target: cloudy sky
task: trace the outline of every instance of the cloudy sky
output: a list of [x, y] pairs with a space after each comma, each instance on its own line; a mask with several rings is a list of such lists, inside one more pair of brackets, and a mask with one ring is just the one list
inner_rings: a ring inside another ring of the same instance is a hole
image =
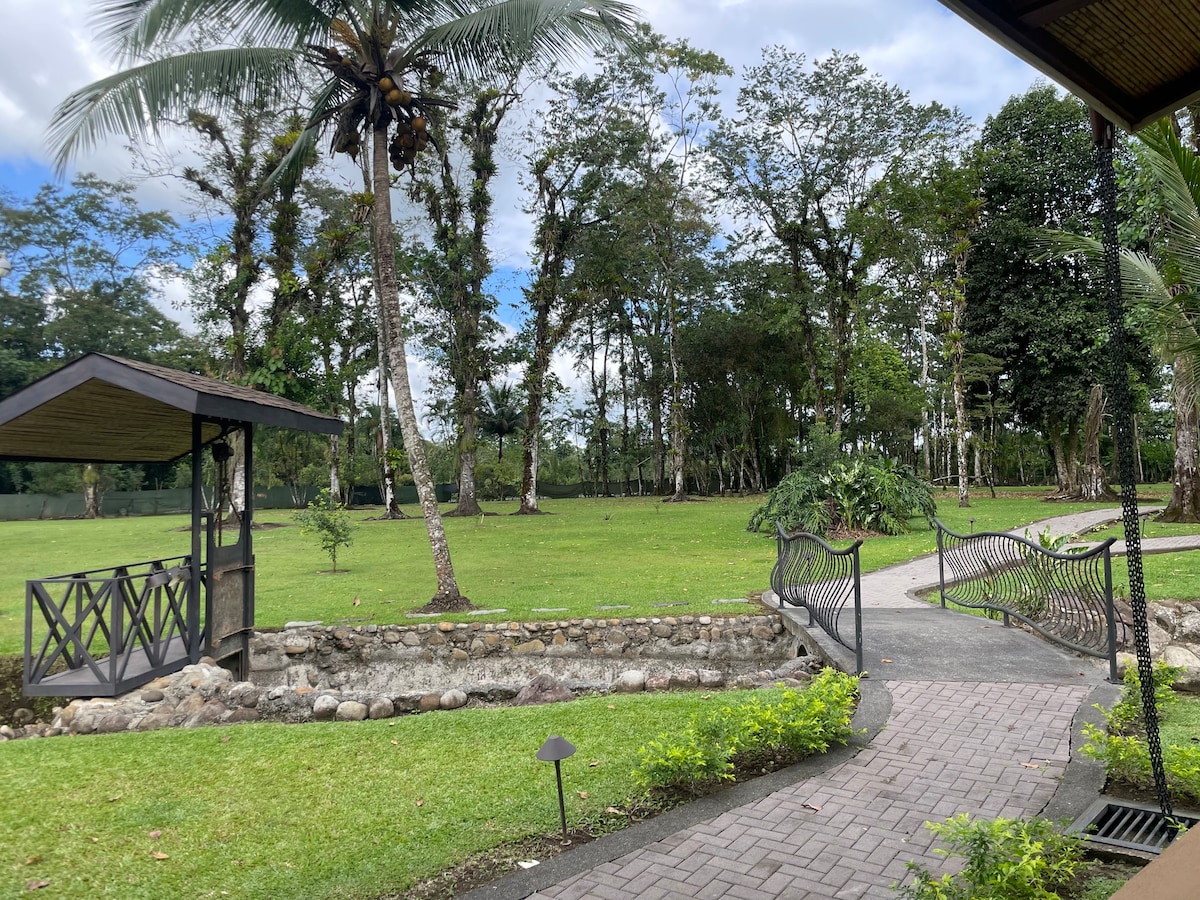
[[[758, 61], [763, 46], [780, 44], [818, 58], [833, 49], [859, 54], [867, 67], [909, 91], [916, 102], [936, 101], [959, 108], [979, 124], [1013, 94], [1025, 90], [1038, 76], [1035, 71], [955, 17], [935, 0], [643, 0], [640, 7], [653, 27], [671, 38], [686, 38], [695, 46], [719, 52], [737, 71]], [[14, 37], [0, 56], [0, 188], [25, 196], [52, 176], [43, 139], [51, 111], [69, 92], [112, 71], [112, 64], [91, 39], [90, 0], [2, 0], [5, 30]], [[520, 191], [510, 166], [498, 190], [493, 246], [501, 273], [518, 271], [527, 264], [529, 225], [521, 210]], [[76, 161], [76, 168], [114, 179], [129, 175], [129, 160], [122, 141], [114, 140]], [[145, 183], [140, 189], [145, 204], [170, 209], [182, 218], [188, 213], [177, 184], [166, 181]], [[513, 295], [512, 283], [500, 293]], [[737, 87], [731, 80], [729, 98]]]
[[[935, 100], [958, 107], [977, 121], [997, 110], [1007, 97], [1028, 87], [1037, 76], [1033, 70], [977, 33], [933, 0], [644, 0], [641, 6], [648, 21], [660, 32], [721, 53], [737, 70], [756, 61], [762, 46], [779, 43], [817, 57], [835, 49], [859, 54], [869, 68], [908, 90], [917, 102]], [[3, 0], [5, 28], [13, 36], [0, 59], [0, 185], [23, 194], [50, 176], [43, 134], [51, 111], [67, 93], [113, 70], [110, 62], [91, 39], [90, 0]], [[128, 162], [119, 140], [78, 159], [77, 166], [111, 178], [127, 173]], [[170, 186], [145, 187], [148, 198], [181, 209]], [[510, 261], [518, 248], [504, 247], [501, 254]]]

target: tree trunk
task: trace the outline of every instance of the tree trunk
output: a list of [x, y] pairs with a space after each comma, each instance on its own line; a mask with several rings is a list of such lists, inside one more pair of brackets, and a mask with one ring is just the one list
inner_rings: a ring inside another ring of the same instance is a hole
[[458, 401], [459, 409], [459, 449], [460, 455], [458, 500], [455, 509], [447, 515], [463, 517], [476, 517], [484, 515], [477, 498], [476, 473], [478, 438], [478, 381], [468, 378], [463, 385], [461, 394]]
[[541, 410], [546, 373], [549, 367], [550, 355], [536, 333], [548, 328], [548, 323], [544, 323], [540, 314], [535, 325], [535, 351], [528, 368], [526, 383], [526, 393], [528, 400], [525, 430], [523, 436], [523, 460], [520, 505], [516, 515], [535, 515], [543, 513], [538, 507], [537, 492], [537, 477]]
[[232, 473], [228, 499], [229, 507], [228, 523], [232, 525], [240, 524], [244, 507], [246, 477], [245, 462], [245, 433], [240, 429], [230, 435], [228, 442], [234, 454], [229, 463], [232, 467]]
[[1159, 518], [1168, 522], [1200, 522], [1200, 412], [1198, 412], [1193, 370], [1186, 357], [1181, 354], [1175, 357], [1173, 364], [1173, 403], [1175, 414], [1174, 440], [1175, 446], [1172, 495], [1167, 507]]
[[387, 343], [383, 333], [382, 316], [378, 316], [379, 356], [377, 375], [378, 379], [377, 387], [379, 396], [379, 433], [378, 450], [381, 461], [382, 496], [384, 503], [384, 511], [380, 518], [391, 520], [405, 520], [410, 518], [399, 506], [396, 488], [396, 475], [392, 452], [391, 417], [387, 367], [386, 363]]
[[436, 498], [434, 486], [418, 425], [409, 379], [396, 273], [386, 129], [374, 129], [371, 153], [373, 180], [373, 220], [376, 239], [374, 249], [380, 292], [380, 314], [385, 318], [385, 332], [388, 337], [388, 362], [396, 397], [398, 419], [428, 533], [437, 581], [437, 592], [426, 607], [426, 611], [453, 611], [474, 608], [470, 601], [460, 593], [455, 578], [449, 549]]
[[1104, 410], [1106, 404], [1102, 385], [1094, 384], [1091, 389], [1085, 420], [1084, 451], [1084, 469], [1080, 486], [1081, 499], [1088, 501], [1103, 501], [1118, 500], [1117, 496], [1108, 483], [1100, 459], [1100, 437], [1103, 427]]
[[[377, 390], [379, 401], [379, 430], [377, 446], [380, 460], [381, 491], [385, 512], [378, 518], [388, 520], [406, 520], [410, 518], [399, 506], [396, 489], [396, 475], [392, 452], [390, 397], [387, 359], [389, 342], [387, 337], [385, 317], [382, 313], [382, 296], [379, 285], [379, 274], [377, 268], [373, 266], [372, 279], [376, 308], [381, 311], [376, 315], [377, 365]], [[364, 151], [362, 157], [362, 172], [365, 190], [370, 194], [372, 187], [372, 173], [369, 166], [370, 154]], [[373, 222], [369, 232], [369, 239], [373, 250], [376, 242]]]
[[687, 502], [687, 497], [685, 481], [685, 450], [686, 432], [684, 418], [680, 362], [678, 354], [676, 313], [674, 296], [669, 296], [667, 300], [668, 314], [668, 346], [671, 375], [670, 419], [671, 427], [671, 447], [670, 452], [672, 464], [673, 492], [668, 502]]
[[91, 464], [86, 464], [82, 470], [82, 483], [84, 504], [83, 519], [95, 519], [100, 517], [99, 503], [100, 495], [99, 487], [100, 471], [97, 467]]
[[335, 503], [342, 502], [341, 490], [342, 490], [339, 473], [340, 437], [335, 434], [329, 436], [329, 483], [330, 495]]
[[920, 331], [921, 369], [920, 382], [924, 404], [922, 412], [922, 423], [921, 427], [922, 441], [922, 458], [924, 470], [924, 476], [927, 481], [933, 481], [933, 463], [931, 450], [932, 432], [930, 423], [932, 411], [929, 395], [930, 376], [929, 371], [928, 336], [925, 320], [925, 305], [922, 303], [920, 310]]
[[1060, 421], [1056, 415], [1050, 418], [1047, 425], [1047, 435], [1050, 445], [1055, 470], [1056, 490], [1047, 497], [1048, 500], [1074, 500], [1080, 497], [1077, 466], [1075, 456], [1078, 434], [1077, 424], [1073, 422], [1069, 425], [1065, 440]]
[[969, 492], [969, 478], [967, 454], [967, 419], [965, 405], [965, 386], [962, 368], [962, 350], [960, 341], [957, 352], [953, 353], [954, 368], [953, 385], [953, 398], [956, 422], [956, 452], [958, 471], [958, 507], [963, 508], [970, 507]]

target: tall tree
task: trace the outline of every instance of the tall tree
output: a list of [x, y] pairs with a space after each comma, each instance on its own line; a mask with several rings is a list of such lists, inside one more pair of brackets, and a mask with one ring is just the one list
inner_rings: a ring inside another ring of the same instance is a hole
[[418, 168], [418, 175], [410, 186], [411, 195], [423, 206], [434, 231], [429, 251], [416, 253], [417, 271], [432, 305], [423, 338], [435, 351], [452, 387], [458, 461], [458, 503], [449, 516], [481, 516], [476, 489], [476, 468], [482, 386], [493, 367], [495, 352], [493, 340], [500, 327], [494, 315], [495, 299], [484, 290], [484, 282], [492, 270], [487, 238], [492, 219], [492, 182], [498, 171], [495, 149], [504, 120], [518, 100], [519, 65], [505, 75], [498, 75], [486, 82], [458, 83], [453, 90], [463, 110], [450, 118], [432, 160]]
[[533, 197], [529, 210], [536, 218], [533, 283], [525, 290], [529, 315], [525, 326], [528, 356], [522, 385], [527, 404], [523, 437], [523, 467], [519, 515], [539, 514], [537, 495], [538, 454], [552, 353], [564, 342], [583, 313], [596, 299], [595, 284], [575, 278], [574, 264], [588, 238], [612, 218], [615, 206], [627, 198], [613, 179], [623, 163], [627, 165], [636, 145], [629, 140], [632, 131], [616, 86], [602, 75], [569, 77], [559, 74], [549, 81], [556, 93], [543, 109], [528, 134], [532, 148], [528, 160]]
[[[143, 134], [193, 108], [205, 106], [218, 117], [237, 99], [247, 101], [275, 85], [294, 84], [297, 64], [303, 60], [324, 70], [325, 82], [316, 94], [308, 125], [280, 166], [293, 177], [321, 131], [332, 122], [334, 149], [355, 155], [365, 148], [370, 156], [373, 189], [374, 261], [400, 423], [428, 531], [438, 584], [431, 608], [454, 609], [469, 606], [457, 584], [413, 405], [398, 296], [388, 157], [404, 168], [427, 143], [427, 128], [444, 105], [434, 94], [440, 66], [475, 73], [503, 60], [560, 53], [599, 44], [627, 30], [633, 9], [618, 0], [507, 0], [454, 3], [444, 0], [418, 5], [388, 0], [247, 4], [229, 0], [104, 0], [97, 4], [104, 41], [118, 50], [123, 62], [135, 64], [74, 93], [54, 112], [50, 133], [61, 166], [74, 154], [111, 132]], [[174, 41], [193, 24], [218, 16], [227, 17], [233, 37], [243, 45], [183, 53], [141, 63], [148, 49]]]
[[744, 224], [742, 243], [767, 250], [787, 268], [796, 350], [808, 368], [815, 417], [836, 432], [842, 425], [855, 322], [863, 289], [875, 262], [864, 229], [871, 222], [866, 214], [886, 176], [897, 171], [919, 172], [931, 152], [964, 128], [961, 116], [937, 104], [915, 105], [905, 91], [869, 73], [856, 56], [835, 52], [809, 65], [803, 55], [778, 47], [768, 47], [760, 65], [747, 67], [737, 101], [737, 114], [723, 123], [711, 142], [719, 192]]
[[[110, 183], [87, 174], [75, 177], [68, 192], [57, 185], [45, 185], [28, 201], [0, 195], [0, 248], [12, 261], [15, 293], [0, 292], [0, 320], [6, 339], [0, 360], [7, 390], [15, 390], [55, 365], [90, 352], [100, 352], [182, 368], [194, 368], [200, 354], [195, 344], [183, 335], [178, 325], [155, 306], [162, 278], [174, 271], [176, 257], [182, 252], [175, 223], [166, 212], [142, 210], [129, 183]], [[98, 517], [101, 489], [112, 480], [101, 467], [87, 465], [79, 473], [85, 501], [85, 518]]]
[[1017, 416], [1039, 429], [1052, 453], [1057, 485], [1056, 498], [1077, 498], [1081, 491], [1079, 459], [1090, 390], [1103, 364], [1103, 295], [1089, 266], [1078, 260], [1039, 260], [1038, 238], [1046, 227], [1090, 234], [1095, 220], [1091, 131], [1083, 105], [1072, 96], [1059, 97], [1055, 88], [1044, 84], [1011, 99], [985, 125], [979, 143], [985, 156], [980, 176], [984, 213], [967, 266], [965, 325], [967, 351], [987, 353], [1003, 362], [1003, 390]]

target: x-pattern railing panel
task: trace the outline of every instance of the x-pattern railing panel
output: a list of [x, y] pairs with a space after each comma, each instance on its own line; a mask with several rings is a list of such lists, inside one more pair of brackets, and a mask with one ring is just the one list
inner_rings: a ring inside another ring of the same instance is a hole
[[36, 609], [47, 628], [35, 651], [31, 624], [26, 633], [26, 677], [29, 685], [40, 683], [60, 661], [70, 669], [88, 668], [99, 684], [117, 685], [124, 679], [134, 658], [140, 653], [151, 669], [164, 664], [171, 640], [179, 636], [189, 646], [186, 624], [191, 562], [187, 556], [27, 581], [27, 622], [33, 623]]

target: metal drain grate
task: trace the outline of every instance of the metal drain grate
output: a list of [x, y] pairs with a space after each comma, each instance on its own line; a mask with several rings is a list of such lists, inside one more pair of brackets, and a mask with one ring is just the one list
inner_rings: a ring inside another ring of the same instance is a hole
[[[1125, 801], [1100, 800], [1094, 804], [1072, 825], [1071, 830], [1083, 832], [1089, 842], [1106, 846], [1155, 854], [1161, 853], [1182, 831], [1163, 816], [1159, 808]], [[1176, 812], [1173, 819], [1188, 829], [1200, 823], [1200, 817], [1191, 814]]]

